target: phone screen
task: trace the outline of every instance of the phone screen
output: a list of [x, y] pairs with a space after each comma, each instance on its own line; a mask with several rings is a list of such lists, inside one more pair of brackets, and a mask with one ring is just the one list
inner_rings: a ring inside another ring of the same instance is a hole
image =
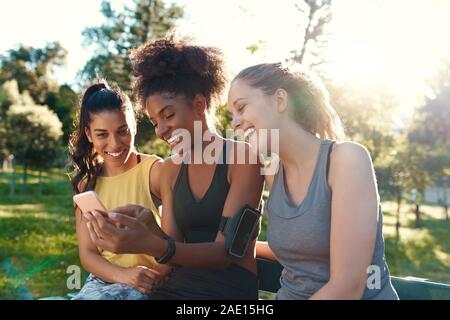
[[251, 239], [256, 225], [260, 217], [259, 213], [253, 211], [249, 209], [246, 209], [243, 214], [237, 229], [230, 249], [230, 253], [236, 256], [243, 257], [245, 254], [248, 245]]

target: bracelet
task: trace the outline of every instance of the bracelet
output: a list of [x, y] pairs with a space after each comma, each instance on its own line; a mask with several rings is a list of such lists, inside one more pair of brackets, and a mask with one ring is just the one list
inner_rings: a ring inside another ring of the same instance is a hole
[[175, 253], [176, 249], [175, 241], [170, 237], [166, 235], [167, 236], [163, 236], [163, 240], [164, 239], [168, 241], [168, 246], [166, 251], [161, 257], [156, 259], [157, 263], [161, 264], [165, 264], [168, 263]]

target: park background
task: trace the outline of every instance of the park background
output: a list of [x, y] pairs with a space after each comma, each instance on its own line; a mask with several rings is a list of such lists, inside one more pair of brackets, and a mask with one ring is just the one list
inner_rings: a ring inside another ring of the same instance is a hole
[[[0, 160], [3, 165], [0, 169], [0, 299], [30, 299], [67, 294], [67, 267], [79, 264], [68, 174], [71, 169], [67, 156], [67, 144], [76, 116], [79, 95], [87, 84], [99, 75], [129, 92], [131, 80], [128, 50], [150, 40], [162, 37], [171, 29], [181, 36], [193, 36], [198, 44], [217, 46], [224, 51], [230, 77], [246, 66], [262, 62], [282, 62], [286, 65], [303, 64], [320, 74], [330, 92], [332, 101], [342, 118], [348, 139], [363, 143], [371, 153], [377, 175], [383, 210], [387, 260], [392, 275], [417, 277], [450, 284], [450, 223], [448, 219], [450, 156], [450, 2], [443, 0], [362, 0], [271, 0], [251, 1], [187, 0], [173, 1], [151, 0], [82, 0], [78, 1], [58, 0], [0, 0]], [[166, 156], [170, 150], [155, 135], [151, 125], [143, 117], [139, 125], [137, 141], [139, 151]], [[217, 113], [219, 130], [229, 129], [230, 119], [223, 104]], [[264, 220], [260, 240], [266, 237]]]

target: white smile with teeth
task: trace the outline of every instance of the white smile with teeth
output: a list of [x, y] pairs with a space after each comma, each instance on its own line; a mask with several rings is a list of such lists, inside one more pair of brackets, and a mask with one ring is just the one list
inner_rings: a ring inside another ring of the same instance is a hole
[[169, 140], [168, 138], [167, 142], [171, 145], [173, 145], [175, 141], [176, 142], [179, 138], [179, 136], [177, 135], [172, 136]]
[[108, 152], [106, 151], [104, 152], [111, 156], [113, 157], [117, 157], [121, 155], [124, 151], [123, 149], [122, 151], [114, 153], [112, 152]]
[[248, 140], [256, 131], [254, 128], [251, 128], [247, 129], [244, 133], [244, 139]]

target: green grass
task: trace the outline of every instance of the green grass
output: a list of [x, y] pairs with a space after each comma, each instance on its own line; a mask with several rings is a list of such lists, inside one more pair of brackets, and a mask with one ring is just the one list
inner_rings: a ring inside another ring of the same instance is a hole
[[68, 265], [80, 265], [78, 257], [75, 230], [75, 221], [72, 214], [71, 193], [67, 177], [57, 170], [53, 170], [43, 174], [41, 181], [41, 192], [39, 196], [37, 172], [31, 172], [27, 194], [22, 196], [19, 189], [16, 196], [9, 196], [9, 180], [10, 174], [0, 173], [0, 299], [34, 299], [46, 296], [62, 295], [72, 290], [67, 289], [66, 282], [68, 276], [66, 272]]
[[385, 239], [386, 249], [386, 258], [392, 275], [401, 276], [413, 276], [450, 284], [450, 222], [443, 219], [443, 208], [435, 206], [421, 206], [421, 214], [422, 228], [415, 228], [415, 217], [412, 206], [408, 205], [403, 205], [400, 215], [400, 223], [401, 225], [399, 237], [396, 236], [395, 227], [396, 218], [395, 214], [397, 206], [392, 203], [387, 202], [383, 204], [384, 216], [384, 226], [383, 231]]
[[[20, 195], [19, 174], [16, 179], [17, 195], [9, 197], [9, 183], [10, 173], [0, 172], [0, 299], [35, 299], [48, 296], [63, 295], [74, 290], [67, 289], [66, 283], [68, 276], [65, 272], [70, 265], [80, 265], [78, 255], [75, 231], [75, 222], [72, 212], [71, 192], [67, 177], [61, 171], [55, 169], [42, 174], [41, 185], [41, 194], [39, 194], [37, 172], [31, 172], [27, 195]], [[421, 277], [439, 282], [450, 283], [450, 221], [442, 221], [441, 208], [424, 206], [423, 227], [418, 229], [414, 228], [414, 217], [411, 206], [404, 205], [401, 215], [401, 227], [399, 239], [395, 234], [395, 206], [391, 203], [384, 203], [384, 234], [386, 242], [386, 257], [392, 275]], [[265, 239], [265, 232], [261, 232], [260, 239]], [[266, 228], [265, 218], [262, 226]]]

